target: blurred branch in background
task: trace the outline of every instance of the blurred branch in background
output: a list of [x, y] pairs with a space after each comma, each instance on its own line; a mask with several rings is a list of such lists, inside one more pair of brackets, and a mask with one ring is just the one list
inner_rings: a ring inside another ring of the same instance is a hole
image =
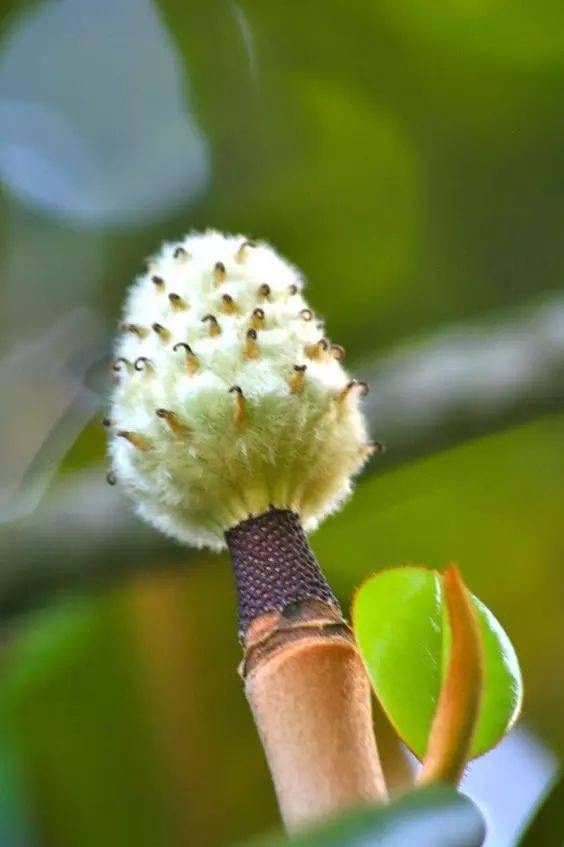
[[[367, 404], [371, 433], [388, 444], [388, 455], [371, 466], [377, 472], [453, 443], [558, 409], [564, 402], [564, 299], [555, 297], [509, 318], [487, 324], [458, 327], [404, 347], [360, 372], [370, 380], [372, 388]], [[173, 546], [135, 518], [121, 491], [106, 487], [102, 468], [61, 478], [37, 511], [4, 527], [0, 535], [0, 555], [4, 563], [0, 576], [0, 608], [7, 612], [37, 601], [42, 592], [137, 568], [152, 567], [164, 550], [169, 560], [185, 561], [192, 553]], [[89, 387], [78, 405], [92, 412], [94, 392]], [[51, 468], [62, 458], [60, 447], [50, 456]], [[17, 514], [13, 506], [5, 514]], [[37, 501], [40, 489], [33, 493]]]
[[[110, 577], [131, 569], [145, 567], [158, 560], [158, 552], [166, 550], [167, 542], [153, 530], [135, 518], [123, 494], [107, 486], [104, 471], [100, 469], [76, 474], [56, 482], [50, 495], [34, 514], [4, 527], [0, 535], [0, 557], [5, 564], [0, 572], [0, 614], [18, 610], [28, 603], [33, 604], [44, 591], [83, 583], [94, 575]], [[186, 558], [186, 552], [178, 548], [178, 558]]]
[[84, 386], [84, 373], [104, 352], [106, 338], [102, 321], [92, 312], [78, 307], [41, 335], [24, 340], [0, 361], [0, 395], [10, 401], [3, 404], [0, 416], [0, 429], [4, 456], [0, 472], [0, 524], [19, 518], [34, 511], [57, 470], [69, 446], [77, 437], [99, 405], [98, 395]]
[[372, 389], [365, 402], [373, 436], [384, 441], [388, 448], [388, 461], [394, 464], [444, 446], [561, 408], [564, 402], [564, 298], [555, 296], [509, 317], [453, 327], [403, 347], [371, 366], [367, 364], [362, 374], [369, 382]]

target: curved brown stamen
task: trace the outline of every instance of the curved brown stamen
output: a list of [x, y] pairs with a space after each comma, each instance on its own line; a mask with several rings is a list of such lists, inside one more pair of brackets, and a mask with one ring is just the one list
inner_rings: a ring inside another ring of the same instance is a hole
[[337, 396], [337, 401], [341, 403], [345, 401], [350, 397], [355, 395], [362, 397], [366, 396], [369, 390], [368, 384], [364, 381], [353, 379], [345, 386]]
[[240, 386], [236, 385], [229, 388], [229, 393], [233, 394], [234, 398], [234, 409], [233, 422], [236, 427], [240, 427], [244, 424], [246, 415], [246, 401]]
[[166, 342], [170, 340], [171, 334], [169, 330], [165, 328], [162, 324], [156, 322], [152, 324], [152, 330], [160, 337], [162, 341]]
[[235, 255], [236, 261], [240, 263], [244, 262], [248, 259], [249, 253], [249, 248], [256, 248], [256, 243], [247, 239], [246, 241], [242, 242]]
[[321, 359], [326, 352], [329, 346], [328, 342], [326, 338], [321, 338], [316, 343], [309, 345], [305, 348], [307, 354], [309, 358], [316, 360]]
[[177, 415], [170, 410], [160, 408], [156, 410], [156, 415], [167, 423], [176, 438], [185, 439], [190, 433], [189, 428], [179, 420]]
[[133, 365], [129, 360], [124, 357], [117, 357], [113, 362], [112, 367], [114, 371], [118, 372], [122, 371], [122, 363], [125, 367], [126, 371], [131, 372], [133, 369]]
[[251, 326], [254, 330], [258, 330], [264, 328], [265, 313], [263, 309], [259, 307], [254, 309], [251, 316]]
[[155, 370], [154, 366], [150, 359], [146, 357], [138, 357], [135, 361], [134, 366], [135, 370], [139, 372], [143, 371], [149, 374], [154, 374]]
[[116, 432], [117, 436], [129, 441], [134, 446], [142, 452], [147, 452], [152, 449], [151, 445], [137, 433], [125, 430], [120, 430]]
[[219, 324], [215, 316], [210, 313], [202, 318], [202, 322], [208, 322], [209, 326], [209, 335], [212, 337], [219, 335], [221, 331]]
[[185, 311], [188, 307], [187, 303], [181, 296], [176, 293], [169, 293], [168, 297], [172, 307], [177, 311]]
[[383, 443], [376, 441], [369, 441], [361, 448], [361, 452], [364, 457], [370, 457], [376, 453], [383, 453], [387, 450]]
[[252, 328], [247, 331], [246, 337], [245, 350], [245, 355], [247, 359], [256, 359], [260, 358], [260, 354], [257, 342], [257, 331]]
[[149, 334], [149, 330], [145, 327], [132, 323], [124, 323], [121, 325], [121, 329], [126, 332], [131, 332], [129, 333], [135, 334], [141, 339], [146, 338]]
[[180, 342], [174, 345], [173, 350], [175, 352], [180, 349], [184, 349], [186, 356], [187, 373], [191, 376], [195, 374], [199, 367], [199, 362], [197, 357], [187, 343], [183, 342]]
[[221, 310], [226, 314], [234, 314], [236, 311], [236, 306], [233, 297], [229, 294], [222, 294]]
[[222, 262], [218, 261], [214, 267], [214, 278], [216, 285], [220, 285], [224, 281], [226, 277], [226, 270], [225, 266]]
[[333, 357], [339, 361], [343, 361], [346, 356], [346, 351], [344, 347], [340, 345], [336, 344], [332, 344], [330, 348], [330, 352]]
[[305, 377], [307, 366], [305, 365], [294, 365], [294, 372], [288, 381], [291, 393], [300, 393], [304, 387]]

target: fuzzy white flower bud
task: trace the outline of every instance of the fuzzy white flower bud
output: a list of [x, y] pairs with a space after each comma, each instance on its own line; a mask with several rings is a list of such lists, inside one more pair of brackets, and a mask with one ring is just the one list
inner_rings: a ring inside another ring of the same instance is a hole
[[167, 534], [191, 544], [219, 549], [225, 545], [224, 532], [252, 515], [260, 515], [272, 506], [298, 512], [306, 529], [312, 529], [328, 513], [338, 507], [350, 490], [350, 476], [359, 470], [371, 451], [358, 401], [367, 386], [348, 377], [341, 364], [345, 351], [325, 339], [323, 326], [303, 299], [301, 273], [267, 245], [211, 231], [204, 234], [190, 234], [179, 244], [166, 244], [131, 288], [126, 301], [114, 367], [116, 374], [109, 421], [112, 474], [136, 502], [139, 514]]

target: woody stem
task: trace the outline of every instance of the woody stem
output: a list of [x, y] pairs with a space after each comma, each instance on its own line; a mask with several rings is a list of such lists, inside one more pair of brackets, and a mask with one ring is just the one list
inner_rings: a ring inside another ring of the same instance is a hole
[[242, 669], [246, 692], [268, 761], [284, 823], [290, 832], [361, 801], [384, 801], [385, 787], [373, 732], [370, 687], [348, 624], [344, 619], [336, 599], [309, 546], [296, 513], [272, 508], [268, 513], [246, 520], [226, 533], [237, 585], [240, 631], [244, 652]]

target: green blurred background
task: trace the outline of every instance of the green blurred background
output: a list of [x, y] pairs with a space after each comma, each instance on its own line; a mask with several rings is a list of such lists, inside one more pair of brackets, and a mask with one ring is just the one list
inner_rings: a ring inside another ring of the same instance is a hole
[[263, 0], [14, 0], [0, 3], [0, 365], [2, 466], [0, 470], [0, 605], [3, 639], [0, 685], [0, 839], [3, 847], [224, 846], [279, 826], [267, 771], [241, 689], [233, 586], [227, 558], [181, 549], [134, 520], [121, 492], [105, 484], [103, 416], [112, 338], [125, 288], [161, 240], [209, 226], [267, 239], [304, 270], [311, 302], [325, 317], [333, 339], [347, 347], [349, 368], [373, 386], [366, 405], [373, 437], [386, 442], [387, 454], [373, 459], [351, 502], [314, 535], [311, 542], [345, 607], [366, 573], [405, 561], [441, 568], [456, 560], [472, 590], [497, 614], [517, 646], [527, 687], [523, 723], [501, 746], [471, 767], [465, 786], [489, 817], [491, 847], [509, 846], [553, 773], [564, 740], [562, 602], [564, 426], [564, 6], [555, 0], [432, 4], [423, 0], [275, 1]]

